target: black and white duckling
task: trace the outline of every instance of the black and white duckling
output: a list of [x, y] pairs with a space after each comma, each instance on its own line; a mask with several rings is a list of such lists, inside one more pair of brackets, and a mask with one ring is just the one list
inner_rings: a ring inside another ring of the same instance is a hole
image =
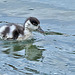
[[23, 26], [13, 23], [11, 23], [4, 25], [0, 27], [0, 38], [6, 40], [10, 39], [19, 40], [27, 40], [32, 38], [32, 31], [37, 30], [42, 33], [43, 33], [45, 32], [41, 29], [40, 24], [40, 22], [37, 18], [33, 17], [29, 17], [25, 22]]

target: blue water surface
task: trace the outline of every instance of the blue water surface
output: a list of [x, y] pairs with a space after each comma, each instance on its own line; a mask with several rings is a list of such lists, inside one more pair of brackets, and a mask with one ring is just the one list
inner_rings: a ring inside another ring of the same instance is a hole
[[6, 40], [1, 40], [0, 38], [0, 75], [75, 75], [75, 1], [73, 0], [29, 0], [0, 0], [0, 26], [4, 25], [8, 23], [18, 23], [23, 25], [23, 24], [27, 17], [33, 16], [38, 18], [40, 20], [41, 24], [40, 24], [42, 29], [45, 31], [44, 35], [37, 32], [33, 32], [34, 36], [34, 39], [25, 41], [20, 41], [10, 40], [12, 41]]

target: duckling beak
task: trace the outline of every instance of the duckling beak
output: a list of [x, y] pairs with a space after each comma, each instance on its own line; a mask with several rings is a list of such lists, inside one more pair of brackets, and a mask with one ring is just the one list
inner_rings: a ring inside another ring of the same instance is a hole
[[37, 30], [38, 32], [43, 33], [45, 32], [41, 29], [40, 25]]

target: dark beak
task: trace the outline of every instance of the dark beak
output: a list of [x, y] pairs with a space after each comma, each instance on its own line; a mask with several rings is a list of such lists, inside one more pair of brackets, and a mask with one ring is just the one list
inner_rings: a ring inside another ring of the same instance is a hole
[[45, 32], [41, 29], [40, 25], [37, 30], [38, 32], [43, 33]]

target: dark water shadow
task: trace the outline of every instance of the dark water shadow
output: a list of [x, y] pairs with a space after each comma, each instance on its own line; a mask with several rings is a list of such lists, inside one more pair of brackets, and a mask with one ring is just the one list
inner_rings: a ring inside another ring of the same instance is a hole
[[65, 35], [63, 33], [57, 32], [50, 31], [46, 31], [45, 30], [44, 35]]
[[0, 21], [0, 27], [3, 25], [5, 25], [9, 23], [10, 22], [4, 21]]
[[10, 22], [4, 21], [0, 21], [0, 23], [8, 23]]
[[25, 58], [32, 61], [39, 61], [40, 58], [42, 58], [42, 51], [43, 53], [44, 49], [42, 49], [39, 47], [35, 45], [33, 45], [34, 41], [35, 40], [30, 40], [26, 41], [3, 41], [2, 47], [4, 47], [1, 49], [5, 49], [1, 51], [6, 54], [10, 57], [12, 57], [18, 59]]

